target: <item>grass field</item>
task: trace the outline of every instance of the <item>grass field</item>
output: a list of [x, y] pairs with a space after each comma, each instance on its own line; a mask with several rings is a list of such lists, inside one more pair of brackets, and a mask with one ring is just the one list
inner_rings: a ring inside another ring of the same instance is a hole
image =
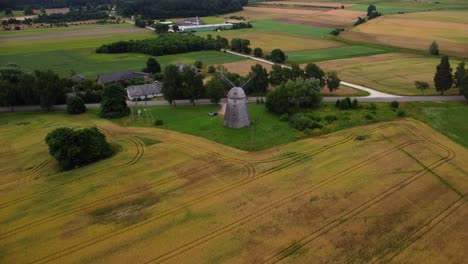
[[296, 63], [300, 64], [305, 63], [322, 61], [363, 56], [385, 53], [387, 52], [386, 50], [379, 48], [364, 46], [342, 46], [342, 47], [319, 49], [315, 50], [291, 51], [286, 53], [287, 57], [288, 55], [287, 62], [290, 63]]
[[[341, 78], [350, 82], [373, 88], [387, 93], [403, 95], [422, 95], [420, 91], [415, 88], [414, 81], [423, 81], [427, 82], [432, 86], [424, 92], [427, 95], [434, 95], [438, 94], [433, 85], [433, 79], [437, 66], [440, 62], [440, 58], [433, 58], [423, 57], [411, 54], [394, 53], [365, 57], [345, 59], [333, 61], [327, 61], [319, 63], [321, 67], [329, 71], [337, 71]], [[446, 94], [458, 95], [460, 90], [451, 88]], [[459, 61], [451, 60], [451, 67], [455, 69]]]
[[[359, 127], [319, 137], [306, 139], [259, 152], [243, 152], [199, 138], [164, 129], [122, 127], [95, 117], [93, 113], [77, 116], [69, 116], [59, 112], [48, 114], [20, 113], [0, 114], [0, 152], [3, 156], [0, 160], [0, 225], [0, 259], [2, 263], [51, 262], [94, 263], [160, 262], [179, 263], [239, 263], [284, 261], [290, 263], [368, 262], [373, 261], [388, 262], [460, 263], [468, 257], [463, 234], [468, 231], [468, 208], [466, 202], [467, 149], [454, 143], [422, 123], [412, 120], [402, 120]], [[56, 162], [50, 158], [43, 140], [47, 132], [59, 126], [85, 127], [95, 125], [105, 132], [111, 143], [120, 145], [120, 151], [112, 157], [92, 165], [66, 172], [59, 171]]]
[[400, 47], [427, 51], [430, 44], [434, 40], [438, 42], [441, 53], [466, 57], [468, 57], [468, 11], [461, 12], [446, 11], [442, 12], [431, 12], [421, 13], [403, 14], [384, 16], [373, 20], [352, 29], [352, 32], [345, 32], [342, 37], [356, 41], [368, 42]]

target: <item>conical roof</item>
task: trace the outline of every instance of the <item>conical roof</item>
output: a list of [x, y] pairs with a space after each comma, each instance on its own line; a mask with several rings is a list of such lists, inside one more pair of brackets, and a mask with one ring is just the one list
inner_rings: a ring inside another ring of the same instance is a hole
[[244, 91], [241, 87], [233, 87], [229, 92], [227, 97], [229, 98], [227, 99], [245, 99], [246, 97], [246, 95]]

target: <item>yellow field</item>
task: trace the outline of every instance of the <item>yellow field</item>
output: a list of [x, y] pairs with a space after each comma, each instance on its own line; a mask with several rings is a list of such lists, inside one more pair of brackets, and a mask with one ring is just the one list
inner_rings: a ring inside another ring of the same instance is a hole
[[[260, 152], [250, 153], [237, 150], [199, 138], [156, 128], [126, 128], [95, 118], [90, 114], [73, 117], [58, 113], [40, 115], [26, 114], [16, 115], [13, 122], [6, 113], [1, 115], [0, 204], [0, 259], [2, 263], [267, 263], [283, 260], [288, 263], [373, 262], [460, 263], [468, 258], [466, 233], [468, 212], [466, 201], [468, 168], [468, 151], [418, 121], [404, 120], [347, 130], [321, 137], [308, 139]], [[50, 158], [43, 140], [47, 132], [59, 126], [82, 127], [96, 125], [105, 132], [111, 143], [121, 145], [121, 151], [112, 158], [69, 172], [60, 172], [55, 161]], [[357, 135], [368, 135], [365, 141], [354, 140]]]
[[[385, 54], [354, 58], [326, 61], [317, 63], [319, 66], [328, 71], [337, 71], [340, 77], [344, 80], [376, 89], [388, 93], [402, 95], [421, 95], [421, 92], [414, 87], [414, 81], [424, 81], [429, 83], [431, 87], [425, 91], [425, 95], [434, 95], [439, 93], [434, 89], [433, 79], [437, 66], [440, 62], [440, 58], [428, 58], [412, 54], [396, 53]], [[446, 94], [458, 95], [460, 90], [451, 88]], [[460, 61], [450, 60], [451, 66], [454, 70]]]
[[368, 42], [421, 50], [428, 50], [430, 45], [434, 40], [438, 42], [441, 53], [460, 56], [468, 56], [468, 12], [425, 12], [423, 13], [417, 13], [398, 15], [387, 15], [370, 21], [355, 28], [350, 32], [345, 32], [342, 36], [345, 38], [356, 41]]

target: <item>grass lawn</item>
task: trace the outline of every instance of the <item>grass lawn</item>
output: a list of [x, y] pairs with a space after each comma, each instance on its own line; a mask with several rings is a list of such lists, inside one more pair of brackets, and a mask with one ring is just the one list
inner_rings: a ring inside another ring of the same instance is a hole
[[468, 107], [467, 103], [417, 103], [409, 102], [402, 105], [412, 113], [412, 116], [425, 122], [452, 140], [468, 148], [468, 124], [467, 120], [468, 114]]
[[[81, 50], [70, 50], [26, 53], [11, 55], [0, 55], [0, 64], [14, 63], [27, 70], [46, 69], [50, 69], [62, 75], [68, 75], [71, 69], [88, 78], [94, 79], [100, 73], [106, 73], [116, 71], [132, 70], [139, 71], [144, 68], [147, 60], [151, 56], [143, 54], [128, 53], [118, 54], [97, 54], [90, 50]], [[217, 51], [202, 51], [155, 57], [163, 67], [169, 64], [175, 64], [179, 62], [193, 63], [198, 60], [202, 61], [204, 65], [219, 64], [247, 60], [242, 57]]]
[[[425, 95], [436, 95], [440, 94], [434, 89], [433, 79], [436, 67], [440, 62], [440, 58], [428, 57], [424, 57], [412, 54], [398, 53], [385, 54], [365, 57], [344, 59], [333, 61], [327, 61], [319, 63], [320, 66], [328, 71], [337, 71], [341, 78], [350, 82], [371, 87], [384, 92], [401, 95], [421, 95], [421, 92], [414, 87], [414, 81], [424, 81], [429, 83], [431, 87], [425, 91]], [[448, 94], [458, 95], [458, 89], [451, 89], [446, 92]], [[451, 60], [451, 67], [455, 69], [459, 61]]]
[[[17, 17], [24, 16], [24, 11], [22, 10], [13, 10], [12, 13], [13, 13], [13, 17]], [[9, 18], [12, 16], [6, 16], [4, 11], [2, 10], [0, 13], [0, 19]]]
[[364, 46], [343, 46], [341, 47], [329, 48], [313, 50], [294, 51], [286, 52], [288, 57], [287, 62], [290, 63], [298, 63], [298, 64], [321, 61], [355, 57], [362, 56], [366, 56], [385, 53], [388, 51], [380, 48]]

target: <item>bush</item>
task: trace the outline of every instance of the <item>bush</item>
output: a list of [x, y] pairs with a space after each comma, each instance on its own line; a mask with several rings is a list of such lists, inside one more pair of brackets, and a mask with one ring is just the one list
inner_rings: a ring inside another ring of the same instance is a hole
[[255, 48], [253, 51], [254, 56], [259, 58], [263, 57], [263, 50], [260, 48]]
[[276, 63], [284, 63], [286, 60], [287, 59], [285, 53], [280, 49], [273, 49], [269, 57], [270, 60]]
[[339, 119], [338, 118], [336, 115], [330, 114], [332, 115], [328, 115], [324, 117], [324, 119], [327, 123], [331, 123]]
[[352, 102], [351, 99], [349, 97], [345, 97], [347, 98], [340, 100], [338, 99], [335, 104], [336, 107], [341, 110], [358, 109], [359, 107], [357, 99], [354, 99]]
[[67, 109], [68, 113], [73, 114], [80, 114], [86, 112], [86, 107], [82, 98], [78, 96], [74, 96], [67, 98]]
[[194, 65], [197, 69], [201, 69], [203, 67], [203, 63], [200, 61], [196, 61], [195, 60]]
[[211, 64], [208, 68], [208, 73], [215, 73], [215, 67], [212, 65]]
[[397, 114], [399, 117], [403, 117], [406, 116], [406, 112], [402, 109], [399, 109], [397, 113]]
[[155, 126], [162, 126], [164, 124], [163, 120], [161, 120], [157, 119], [156, 121], [155, 119]]
[[359, 108], [359, 104], [357, 99], [354, 99], [352, 102], [352, 109], [358, 109]]
[[282, 114], [279, 119], [281, 121], [289, 121], [289, 116], [286, 112], [285, 114]]
[[321, 128], [323, 127], [320, 123], [310, 118], [302, 113], [297, 113], [290, 118], [290, 125], [294, 128], [300, 131], [302, 131], [306, 129], [310, 129]]
[[355, 140], [360, 141], [365, 140], [370, 137], [370, 135], [364, 134], [362, 135], [358, 135], [355, 139]]
[[369, 121], [375, 120], [375, 116], [371, 115], [373, 114], [368, 113], [367, 112], [364, 116], [365, 119]]
[[341, 35], [339, 34], [345, 30], [342, 28], [337, 28], [333, 30], [329, 33], [332, 35], [336, 36]]
[[374, 103], [370, 103], [367, 107], [368, 110], [371, 110], [376, 111], [377, 109], [377, 105]]
[[390, 104], [391, 108], [396, 109], [400, 108], [399, 107], [399, 102], [397, 101], [392, 101]]
[[111, 156], [113, 151], [110, 145], [106, 140], [105, 135], [101, 133], [96, 127], [92, 128], [87, 128], [75, 130], [68, 128], [59, 128], [52, 131], [46, 136], [45, 141], [49, 148], [49, 152], [59, 163], [62, 169], [67, 170], [86, 165]]
[[430, 46], [429, 51], [430, 54], [433, 55], [439, 55], [439, 48], [437, 43], [435, 42], [437, 41], [433, 41]]

